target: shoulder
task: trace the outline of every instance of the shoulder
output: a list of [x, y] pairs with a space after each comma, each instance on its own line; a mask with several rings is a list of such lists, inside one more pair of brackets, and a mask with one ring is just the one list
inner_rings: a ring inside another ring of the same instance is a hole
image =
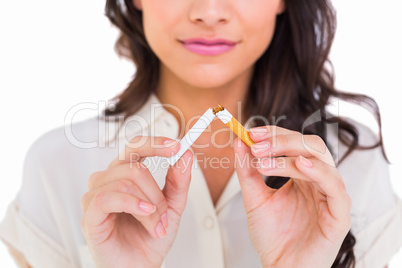
[[36, 138], [26, 152], [25, 162], [33, 161], [45, 169], [54, 168], [59, 168], [64, 169], [74, 165], [81, 167], [85, 164], [91, 165], [102, 169], [115, 153], [119, 146], [119, 142], [109, 143], [109, 139], [107, 139], [107, 133], [117, 131], [118, 127], [118, 122], [107, 122], [97, 117], [92, 117], [87, 119], [63, 125], [48, 131]]
[[68, 185], [70, 188], [74, 185], [85, 190], [87, 178], [94, 172], [105, 169], [118, 153], [118, 144], [113, 146], [105, 145], [102, 141], [105, 135], [101, 130], [105, 129], [99, 124], [103, 123], [95, 117], [78, 122], [55, 128], [44, 133], [33, 142], [27, 152], [24, 161], [23, 177], [24, 185], [28, 185], [38, 183], [47, 185], [49, 189], [56, 190]]
[[[393, 189], [391, 184], [389, 170], [389, 165], [384, 156], [381, 147], [379, 146], [372, 149], [356, 149], [341, 162], [336, 167], [344, 180], [348, 193], [351, 197], [353, 203], [352, 214], [356, 216], [355, 222], [358, 225], [354, 227], [359, 229], [376, 218], [380, 216], [390, 209], [395, 205], [395, 198]], [[359, 145], [368, 146], [376, 144], [379, 140], [379, 136], [367, 126], [349, 118], [342, 118], [355, 127], [359, 138]], [[345, 155], [348, 147], [339, 140], [339, 130], [334, 126], [330, 126], [327, 134], [328, 142], [334, 156], [338, 160]]]
[[[343, 132], [337, 123], [332, 124], [328, 124], [326, 136], [328, 145], [334, 158], [336, 163], [345, 156], [347, 152], [349, 147], [340, 140], [341, 135], [351, 136], [347, 133]], [[355, 128], [358, 139], [358, 143], [360, 146], [369, 147], [377, 144], [380, 138], [373, 130], [366, 125], [348, 117], [343, 117], [342, 120], [351, 125]], [[372, 149], [357, 149], [352, 152], [345, 160], [341, 162], [339, 166], [345, 166], [345, 163], [349, 163], [353, 162], [355, 165], [359, 163], [363, 164], [365, 159], [374, 155], [377, 156], [375, 160], [379, 160], [381, 162], [386, 162], [384, 157], [380, 146]]]
[[[389, 165], [384, 156], [381, 147], [377, 147], [372, 149], [359, 149], [355, 150], [340, 163], [337, 168], [345, 183], [346, 189], [352, 200], [352, 208], [351, 213], [352, 225], [351, 229], [356, 239], [356, 243], [354, 249], [357, 262], [357, 266], [383, 267], [397, 251], [402, 243], [402, 239], [395, 239], [401, 233], [400, 228], [402, 221], [402, 202], [395, 193], [391, 183], [389, 171]], [[343, 118], [349, 123], [355, 127], [359, 138], [359, 144], [365, 146], [370, 146], [378, 143], [379, 137], [372, 129], [365, 125], [349, 118]], [[337, 131], [333, 128], [328, 133], [328, 142], [333, 146], [337, 143], [337, 152], [341, 156], [347, 151], [347, 146], [338, 141]]]
[[67, 149], [75, 147], [87, 147], [93, 142], [98, 142], [99, 138], [98, 131], [99, 121], [97, 117], [93, 117], [82, 121], [61, 126], [47, 131], [38, 137], [31, 145], [28, 150], [28, 154], [32, 154], [38, 157], [44, 157], [57, 151], [61, 149]]
[[[388, 177], [388, 163], [383, 154], [381, 146], [370, 149], [354, 149], [343, 161], [338, 164], [339, 171], [348, 177], [353, 176], [355, 181], [359, 180], [359, 178], [366, 176], [366, 181], [370, 178], [374, 179], [376, 176]], [[344, 157], [349, 147], [340, 140], [341, 131], [337, 124], [328, 125], [327, 137], [328, 145], [330, 148], [337, 163], [343, 157]], [[378, 143], [380, 137], [370, 128], [364, 124], [350, 118], [341, 118], [345, 121], [353, 126], [356, 130], [358, 137], [358, 145], [366, 147], [372, 146]]]
[[[80, 198], [87, 186], [87, 178], [93, 169], [97, 169], [102, 162], [93, 157], [103, 158], [102, 154], [77, 146], [72, 139], [68, 137], [68, 130], [79, 142], [89, 142], [98, 141], [98, 119], [94, 117], [89, 119], [52, 129], [39, 136], [30, 146], [25, 156], [21, 188], [17, 196], [11, 204], [4, 220], [0, 227], [0, 237], [6, 241], [13, 247], [22, 253], [33, 267], [69, 267], [73, 265], [71, 257], [68, 252], [74, 251], [76, 245], [64, 239], [66, 235], [80, 238], [79, 227], [81, 212], [79, 202]], [[49, 256], [44, 259], [42, 252], [48, 252]]]
[[102, 139], [102, 135], [99, 135], [99, 121], [97, 117], [93, 117], [85, 120], [62, 126], [52, 129], [44, 133], [33, 142], [27, 151], [25, 156], [23, 170], [23, 188], [30, 192], [27, 186], [38, 185], [46, 185], [48, 190], [59, 190], [67, 184], [85, 186], [81, 181], [85, 180], [92, 173], [99, 170], [104, 169], [114, 156], [114, 151], [104, 146], [102, 147], [98, 145]]

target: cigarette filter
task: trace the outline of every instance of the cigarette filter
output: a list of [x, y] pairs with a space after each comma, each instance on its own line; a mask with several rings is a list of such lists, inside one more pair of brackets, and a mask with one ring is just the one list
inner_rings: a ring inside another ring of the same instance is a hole
[[245, 143], [250, 147], [254, 142], [250, 137], [248, 132], [236, 119], [232, 114], [219, 104], [218, 108], [213, 108], [213, 113], [224, 123]]
[[179, 152], [173, 156], [167, 159], [168, 163], [172, 166], [176, 163], [181, 156], [187, 151], [198, 138], [206, 129], [208, 127], [215, 117], [215, 115], [212, 108], [209, 108], [186, 134], [181, 140], [180, 142], [181, 146]]

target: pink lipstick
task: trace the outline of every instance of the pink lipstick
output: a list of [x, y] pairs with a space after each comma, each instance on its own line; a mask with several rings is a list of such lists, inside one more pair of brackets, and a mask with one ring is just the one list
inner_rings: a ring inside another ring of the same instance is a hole
[[186, 48], [190, 51], [201, 55], [211, 55], [209, 56], [219, 55], [231, 50], [235, 47], [237, 43], [235, 42], [223, 39], [208, 39], [197, 38], [193, 39], [189, 39], [181, 41], [185, 48]]

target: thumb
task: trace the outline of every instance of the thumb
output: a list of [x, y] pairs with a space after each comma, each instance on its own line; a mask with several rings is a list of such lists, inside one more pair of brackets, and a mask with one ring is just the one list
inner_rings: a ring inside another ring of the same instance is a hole
[[181, 215], [185, 207], [187, 199], [187, 196], [191, 178], [191, 169], [193, 161], [193, 156], [191, 151], [187, 150], [177, 162], [173, 166], [169, 166], [168, 172], [167, 173], [165, 185], [163, 189], [164, 194], [167, 202], [167, 205], [180, 215]]
[[237, 174], [242, 191], [244, 204], [247, 212], [248, 211], [252, 210], [266, 201], [276, 190], [270, 188], [265, 184], [263, 175], [257, 171], [258, 162], [258, 158], [254, 157], [252, 153], [250, 148], [239, 138], [237, 138], [234, 143], [235, 159], [235, 165]]

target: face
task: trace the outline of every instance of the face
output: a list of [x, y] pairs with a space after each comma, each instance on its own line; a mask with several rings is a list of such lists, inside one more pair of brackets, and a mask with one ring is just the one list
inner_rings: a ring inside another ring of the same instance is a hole
[[[161, 68], [165, 68], [170, 73], [192, 86], [203, 88], [221, 87], [231, 82], [243, 74], [251, 70], [257, 59], [265, 52], [271, 41], [274, 32], [276, 16], [285, 10], [283, 0], [133, 0], [136, 7], [142, 11], [145, 36], [150, 46], [161, 62]], [[194, 38], [201, 39], [192, 43]], [[211, 44], [202, 44], [207, 42]]]

